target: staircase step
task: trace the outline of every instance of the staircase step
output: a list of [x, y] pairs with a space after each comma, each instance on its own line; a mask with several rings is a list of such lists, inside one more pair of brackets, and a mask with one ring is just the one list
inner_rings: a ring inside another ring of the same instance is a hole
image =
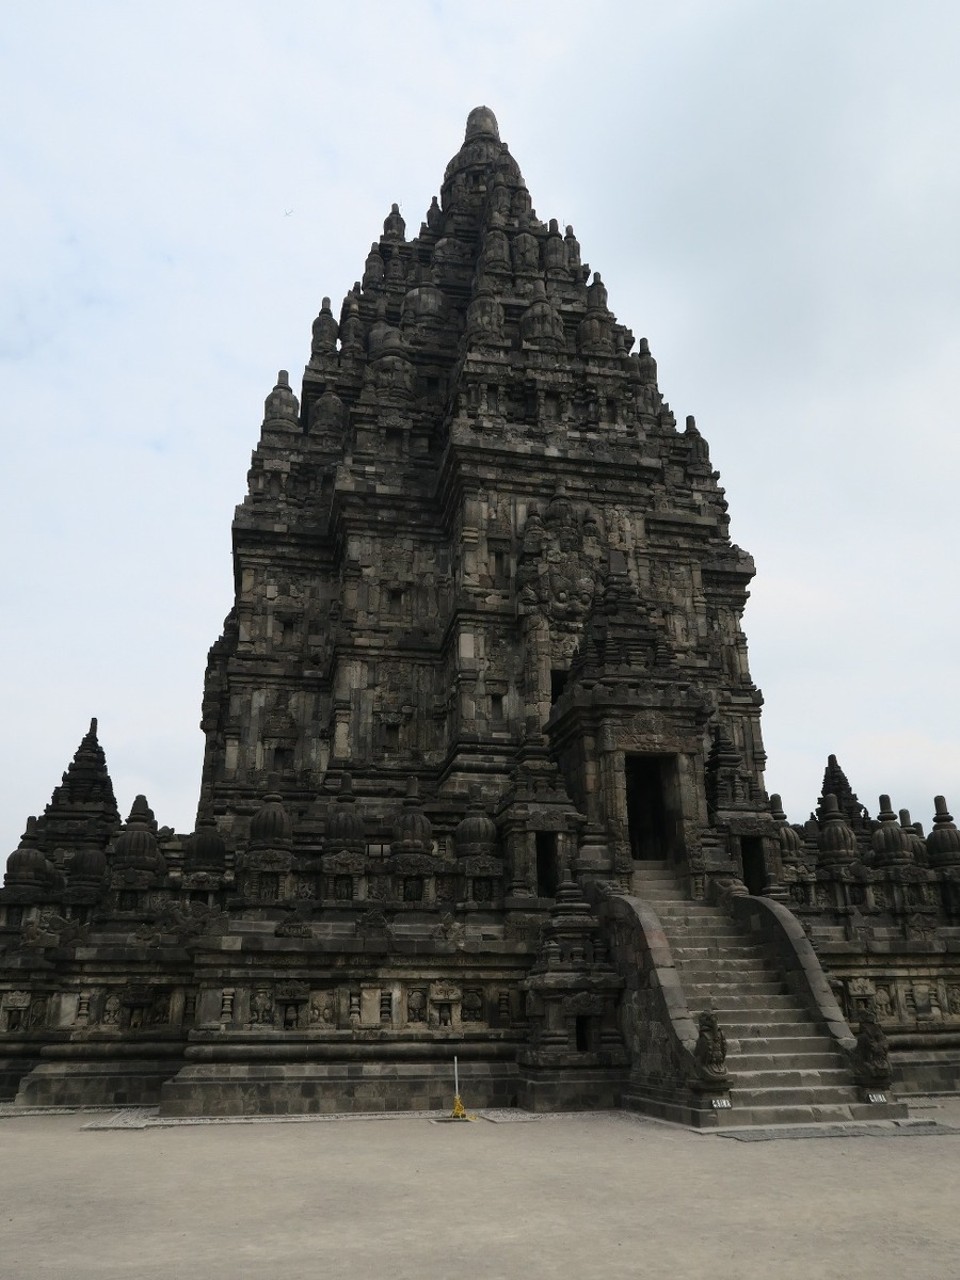
[[805, 1018], [810, 1016], [797, 999], [772, 983], [747, 984], [709, 983], [693, 983], [683, 982], [682, 986], [690, 1004], [702, 1005], [709, 1000], [717, 1014], [722, 1010], [730, 1012], [738, 1011], [749, 1011], [758, 1012], [766, 1010], [779, 1016], [782, 1012], [798, 1012]]
[[792, 1124], [834, 1123], [850, 1123], [854, 1117], [852, 1106], [844, 1103], [795, 1105], [755, 1105], [734, 1103], [730, 1110], [717, 1112], [718, 1125], [725, 1128], [750, 1126], [762, 1127]]
[[839, 1055], [827, 1049], [803, 1052], [774, 1052], [758, 1051], [751, 1044], [745, 1052], [736, 1051], [728, 1039], [728, 1049], [726, 1061], [727, 1069], [731, 1077], [739, 1079], [744, 1073], [759, 1071], [774, 1071], [795, 1070], [799, 1071], [840, 1070], [847, 1081], [846, 1070]]
[[685, 936], [725, 937], [733, 941], [743, 941], [743, 934], [734, 924], [725, 920], [715, 920], [705, 917], [692, 917], [684, 912], [675, 914], [661, 910], [656, 913], [666, 930], [682, 931]]
[[720, 927], [731, 931], [734, 935], [742, 937], [742, 933], [734, 923], [726, 916], [709, 914], [705, 912], [690, 911], [687, 904], [680, 905], [668, 902], [662, 902], [655, 905], [659, 913], [664, 919], [682, 924], [684, 928], [709, 928]]
[[910, 1118], [909, 1106], [905, 1103], [889, 1099], [886, 1103], [874, 1104], [863, 1102], [851, 1104], [850, 1109], [854, 1119], [860, 1121], [890, 1121]]
[[750, 1020], [761, 1022], [765, 1020], [791, 1018], [796, 1014], [805, 1021], [810, 1015], [793, 997], [781, 991], [749, 990], [717, 984], [681, 982], [689, 1008], [711, 1009], [719, 1015], [726, 1014], [741, 1021]]
[[794, 1034], [774, 1035], [767, 1036], [749, 1033], [736, 1035], [727, 1025], [723, 1026], [728, 1048], [728, 1059], [744, 1057], [755, 1055], [775, 1060], [792, 1061], [807, 1054], [835, 1056], [837, 1051], [830, 1035], [809, 1033], [806, 1024], [791, 1024]]
[[724, 954], [713, 958], [679, 956], [674, 948], [674, 961], [684, 974], [694, 980], [702, 976], [714, 975], [724, 981], [772, 981], [781, 982], [781, 977], [779, 972], [759, 957], [732, 957]]
[[755, 959], [766, 964], [763, 948], [755, 944], [737, 943], [722, 946], [715, 946], [708, 943], [698, 944], [695, 939], [690, 942], [672, 944], [671, 949], [675, 958], [694, 961], [699, 960], [714, 962], [719, 958], [742, 959], [746, 960]]
[[807, 1013], [792, 997], [780, 991], [762, 989], [754, 990], [717, 984], [696, 984], [682, 983], [688, 1005], [700, 1008], [711, 1008], [719, 1014], [722, 1008], [732, 1014], [739, 1014], [741, 1018], [749, 1016], [776, 1015], [799, 1013], [806, 1017]]
[[852, 1088], [849, 1072], [835, 1062], [829, 1067], [802, 1069], [792, 1064], [782, 1063], [774, 1069], [744, 1070], [738, 1062], [735, 1067], [728, 1058], [727, 1067], [731, 1079], [732, 1089], [738, 1092], [777, 1090], [812, 1090], [835, 1089], [847, 1090]]
[[662, 901], [656, 904], [659, 911], [666, 919], [683, 923], [687, 927], [723, 926], [741, 937], [741, 930], [725, 915], [706, 908], [698, 910], [693, 908], [693, 904]]
[[[688, 914], [692, 917], [707, 919], [721, 920], [727, 923], [732, 923], [729, 916], [718, 908], [705, 903], [696, 902], [664, 893], [661, 896], [662, 906], [675, 914]], [[634, 895], [642, 898], [643, 894]]]
[[789, 994], [789, 990], [778, 974], [767, 970], [761, 970], [746, 972], [729, 969], [722, 962], [718, 962], [713, 974], [704, 966], [693, 967], [678, 962], [676, 966], [684, 987], [709, 987], [741, 994]]
[[798, 1014], [793, 1019], [778, 1014], [778, 1021], [742, 1020], [742, 1010], [714, 1010], [724, 1035], [728, 1040], [735, 1039], [743, 1046], [749, 1043], [755, 1037], [760, 1041], [766, 1042], [784, 1037], [806, 1039], [814, 1034], [823, 1033], [824, 1028], [819, 1023], [815, 1023], [805, 1014]]
[[730, 1091], [732, 1106], [767, 1107], [779, 1107], [797, 1105], [833, 1105], [848, 1106], [859, 1101], [858, 1092], [852, 1084], [841, 1086], [834, 1085], [816, 1086], [805, 1085], [789, 1087], [739, 1087], [735, 1082]]
[[744, 991], [753, 986], [768, 987], [780, 994], [784, 993], [785, 984], [780, 974], [774, 970], [753, 965], [749, 970], [729, 965], [721, 958], [712, 963], [701, 961], [694, 963], [674, 960], [676, 966], [685, 985], [712, 985], [724, 990]]
[[689, 899], [668, 865], [635, 867], [630, 890], [655, 912], [669, 944], [688, 1008], [695, 1018], [700, 1010], [712, 1009], [727, 1039], [727, 1067], [731, 1081], [731, 1110], [716, 1113], [720, 1126], [849, 1123], [859, 1119], [897, 1118], [906, 1110], [899, 1104], [870, 1106], [861, 1102], [846, 1059], [823, 1022], [789, 992], [780, 969], [764, 945], [747, 934], [719, 907]]
[[718, 926], [707, 929], [688, 929], [661, 918], [660, 923], [670, 943], [682, 936], [686, 944], [701, 947], [720, 947], [724, 948], [728, 945], [742, 945], [742, 935], [732, 928], [728, 929]]
[[688, 991], [688, 1004], [704, 1005], [704, 1001], [710, 998], [712, 1010], [722, 1019], [726, 1016], [733, 1023], [755, 1026], [771, 1022], [802, 1022], [811, 1026], [813, 1022], [811, 1014], [791, 995], [735, 996], [727, 990], [711, 990], [698, 989], [695, 993]]

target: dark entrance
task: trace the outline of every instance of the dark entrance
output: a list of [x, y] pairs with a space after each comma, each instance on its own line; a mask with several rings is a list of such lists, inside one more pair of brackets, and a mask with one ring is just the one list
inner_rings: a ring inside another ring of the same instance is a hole
[[679, 812], [676, 756], [628, 755], [625, 759], [628, 830], [632, 858], [639, 860], [667, 860], [674, 856], [678, 842]]
[[554, 705], [559, 699], [564, 691], [569, 675], [568, 671], [563, 669], [552, 669], [550, 674], [551, 678], [551, 705]]
[[555, 897], [559, 881], [557, 858], [557, 841], [556, 832], [536, 832], [536, 862], [537, 896], [547, 898]]
[[767, 882], [763, 848], [763, 840], [759, 837], [741, 837], [740, 841], [744, 883], [751, 895], [761, 895]]

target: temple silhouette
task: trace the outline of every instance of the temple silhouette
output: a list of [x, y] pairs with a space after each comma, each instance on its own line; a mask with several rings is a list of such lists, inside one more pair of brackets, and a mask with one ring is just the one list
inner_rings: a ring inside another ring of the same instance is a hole
[[26, 1106], [155, 1104], [169, 1117], [449, 1108], [456, 1054], [463, 1098], [473, 1108], [519, 1106], [539, 1111], [622, 1106], [701, 1126], [902, 1116], [911, 1093], [956, 1090], [960, 1079], [960, 834], [939, 796], [930, 835], [884, 796], [872, 817], [831, 755], [812, 817], [794, 826], [765, 787], [760, 692], [752, 681], [741, 623], [754, 561], [730, 541], [725, 494], [693, 417], [680, 428], [661, 392], [651, 347], [616, 319], [571, 227], [540, 219], [490, 109], [478, 107], [414, 236], [395, 203], [338, 313], [324, 297], [297, 395], [283, 370], [269, 396], [233, 533], [235, 602], [207, 659], [201, 725], [206, 744], [195, 831], [160, 826], [143, 795], [122, 823], [94, 719], [43, 814], [30, 820], [0, 889], [0, 1096]]

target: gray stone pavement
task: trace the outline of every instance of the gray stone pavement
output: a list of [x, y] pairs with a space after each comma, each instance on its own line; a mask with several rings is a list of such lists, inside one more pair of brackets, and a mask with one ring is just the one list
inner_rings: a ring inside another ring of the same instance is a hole
[[[960, 1277], [960, 1133], [884, 1130], [885, 1136], [737, 1142], [616, 1113], [511, 1121], [438, 1124], [427, 1118], [96, 1128], [108, 1115], [63, 1114], [0, 1118], [0, 1276], [5, 1280], [298, 1280], [302, 1278], [369, 1280], [544, 1279], [709, 1276], [714, 1280], [870, 1278], [956, 1280]], [[960, 1103], [954, 1101], [915, 1111], [917, 1118], [960, 1127]]]

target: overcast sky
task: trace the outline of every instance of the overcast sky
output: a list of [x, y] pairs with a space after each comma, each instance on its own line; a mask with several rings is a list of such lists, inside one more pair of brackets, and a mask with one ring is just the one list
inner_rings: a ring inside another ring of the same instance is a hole
[[758, 573], [744, 619], [754, 677], [766, 695], [767, 785], [801, 821], [817, 799], [827, 752], [835, 752], [872, 813], [882, 790], [928, 826], [935, 792], [960, 805], [958, 405], [960, 401], [960, 7], [954, 3], [820, 0], [418, 3], [117, 2], [5, 5], [0, 40], [0, 369], [3, 424], [3, 757], [0, 770], [0, 854], [15, 847], [26, 816], [42, 810], [94, 714], [123, 813], [144, 790], [162, 823], [192, 830], [203, 749], [198, 725], [205, 656], [232, 601], [230, 526], [276, 369], [288, 367], [297, 386], [321, 297], [343, 298], [394, 200], [414, 234], [476, 103], [492, 106], [541, 216], [574, 224], [586, 261], [602, 273], [617, 318], [651, 340], [663, 392], [679, 418], [694, 413], [728, 493], [734, 539], [756, 557]]

